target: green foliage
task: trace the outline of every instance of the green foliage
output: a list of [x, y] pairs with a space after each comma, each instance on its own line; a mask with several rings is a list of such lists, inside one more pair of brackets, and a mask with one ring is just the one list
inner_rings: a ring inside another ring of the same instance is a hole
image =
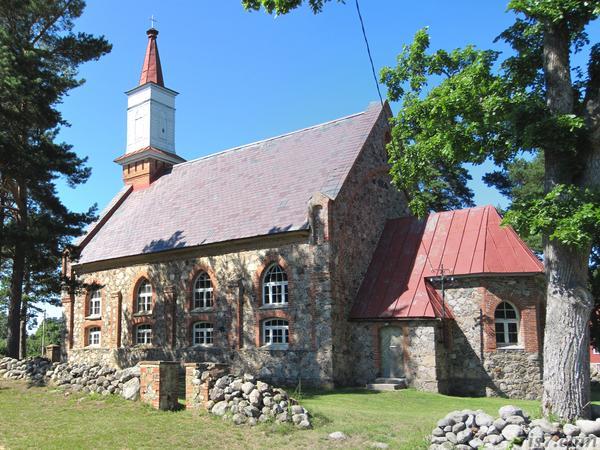
[[[270, 14], [275, 13], [279, 15], [287, 14], [292, 10], [297, 8], [303, 4], [305, 0], [242, 0], [243, 7], [248, 10], [260, 10], [262, 8]], [[306, 2], [315, 14], [321, 12], [322, 9], [325, 3], [331, 0], [307, 0]], [[341, 3], [344, 3], [344, 0], [337, 0]]]
[[[47, 318], [45, 324], [41, 323], [34, 334], [28, 337], [27, 350], [27, 356], [37, 356], [41, 355], [42, 345], [46, 346], [52, 344], [60, 345], [66, 328], [64, 319], [60, 318]], [[42, 338], [42, 334], [44, 334], [43, 340]]]
[[541, 198], [524, 199], [514, 203], [504, 217], [504, 221], [512, 225], [518, 230], [528, 235], [544, 234], [551, 240], [555, 239], [570, 246], [582, 248], [591, 244], [595, 236], [600, 236], [600, 197], [597, 192], [586, 189], [581, 189], [575, 186], [558, 185]]

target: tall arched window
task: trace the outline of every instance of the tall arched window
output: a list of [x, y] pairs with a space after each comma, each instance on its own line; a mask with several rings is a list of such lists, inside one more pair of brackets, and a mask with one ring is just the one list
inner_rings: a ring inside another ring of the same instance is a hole
[[101, 292], [99, 289], [95, 289], [90, 292], [89, 301], [89, 316], [101, 316]]
[[143, 280], [140, 284], [137, 291], [136, 304], [136, 309], [137, 313], [144, 313], [151, 312], [152, 308], [152, 286], [148, 280]]
[[152, 326], [148, 324], [138, 325], [135, 329], [135, 340], [136, 344], [143, 345], [150, 345], [152, 342]]
[[268, 319], [263, 322], [263, 345], [287, 345], [289, 342], [289, 324], [287, 320], [277, 319]]
[[288, 281], [286, 272], [277, 264], [273, 264], [267, 269], [263, 278], [263, 305], [280, 305], [288, 303]]
[[101, 340], [101, 329], [98, 327], [92, 327], [88, 329], [88, 346], [100, 346]]
[[213, 306], [213, 288], [211, 280], [209, 276], [206, 272], [201, 272], [197, 277], [194, 283], [193, 302], [193, 309], [202, 308], [209, 308]]
[[494, 314], [495, 320], [495, 324], [496, 344], [499, 346], [518, 345], [519, 341], [518, 335], [519, 325], [519, 317], [517, 309], [514, 306], [507, 302], [502, 302], [497, 307]]
[[193, 345], [213, 345], [213, 324], [206, 322], [198, 322], [193, 325], [192, 334], [193, 332]]

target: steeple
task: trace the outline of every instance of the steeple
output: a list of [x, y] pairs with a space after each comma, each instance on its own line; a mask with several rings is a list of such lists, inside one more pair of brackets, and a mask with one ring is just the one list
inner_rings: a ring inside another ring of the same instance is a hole
[[136, 189], [147, 187], [154, 181], [164, 174], [169, 172], [172, 166], [185, 160], [175, 153], [175, 98], [178, 93], [165, 87], [162, 73], [162, 69], [156, 41], [158, 32], [153, 25], [147, 32], [148, 42], [139, 85], [126, 93], [128, 97], [127, 122], [127, 144], [125, 154], [115, 160], [123, 169], [123, 177], [125, 184], [131, 185]]
[[154, 28], [147, 29], [148, 42], [139, 84], [140, 86], [150, 82], [154, 83], [164, 88], [164, 83], [161, 64], [156, 40], [159, 31]]

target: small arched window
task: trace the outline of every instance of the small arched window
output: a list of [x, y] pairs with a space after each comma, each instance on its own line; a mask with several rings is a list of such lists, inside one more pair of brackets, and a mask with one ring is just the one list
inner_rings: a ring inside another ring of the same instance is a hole
[[519, 341], [518, 335], [519, 325], [519, 319], [518, 312], [514, 306], [507, 302], [502, 302], [497, 307], [494, 314], [495, 320], [495, 326], [496, 344], [499, 346], [518, 345]]
[[209, 276], [206, 272], [201, 272], [197, 277], [194, 283], [194, 290], [193, 307], [194, 309], [203, 308], [209, 308], [213, 306], [213, 288], [211, 280]]
[[198, 322], [193, 325], [193, 345], [213, 345], [213, 324], [208, 322]]
[[141, 345], [150, 345], [152, 342], [152, 326], [148, 324], [143, 324], [137, 326], [135, 330], [135, 340], [136, 344]]
[[263, 305], [280, 305], [288, 303], [288, 280], [286, 272], [277, 264], [273, 264], [267, 269], [263, 279]]
[[137, 305], [136, 309], [137, 313], [146, 313], [151, 312], [152, 308], [152, 286], [148, 280], [143, 280], [140, 284], [137, 291], [137, 296], [136, 303]]
[[287, 320], [277, 319], [268, 319], [263, 322], [263, 345], [287, 345], [289, 342], [289, 324]]
[[88, 346], [100, 346], [101, 340], [101, 329], [98, 327], [92, 327], [88, 329]]
[[95, 289], [90, 292], [89, 303], [89, 316], [101, 316], [101, 292], [99, 289]]

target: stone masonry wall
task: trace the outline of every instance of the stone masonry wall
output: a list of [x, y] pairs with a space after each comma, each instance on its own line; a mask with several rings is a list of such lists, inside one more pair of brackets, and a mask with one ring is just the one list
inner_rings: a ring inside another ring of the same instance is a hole
[[[446, 300], [452, 309], [455, 319], [452, 323], [449, 349], [446, 354], [446, 361], [449, 380], [448, 391], [453, 394], [466, 395], [506, 396], [513, 398], [539, 398], [541, 394], [542, 366], [541, 356], [543, 297], [544, 291], [540, 277], [530, 276], [503, 276], [501, 277], [487, 277], [457, 278], [445, 287]], [[500, 301], [510, 301], [518, 310], [520, 315], [519, 344], [516, 348], [496, 348], [494, 321], [494, 312]]]
[[[272, 243], [272, 248], [255, 248], [248, 244], [241, 248], [219, 248], [183, 258], [172, 258], [79, 274], [83, 281], [101, 286], [102, 292], [101, 318], [86, 317], [87, 294], [76, 295], [73, 304], [73, 330], [66, 339], [74, 342], [68, 356], [73, 361], [101, 361], [120, 367], [129, 366], [141, 360], [165, 360], [226, 362], [241, 373], [249, 372], [276, 384], [294, 384], [301, 380], [303, 384], [328, 385], [332, 383], [330, 293], [329, 278], [319, 274], [323, 267], [327, 267], [326, 245], [313, 245], [311, 236], [301, 236], [290, 242], [273, 239], [259, 244]], [[281, 307], [263, 307], [260, 282], [262, 272], [273, 262], [278, 262], [287, 272], [289, 284], [289, 305]], [[261, 346], [261, 321], [269, 318], [289, 319], [290, 343], [287, 349], [269, 349]], [[201, 270], [206, 271], [212, 278], [214, 307], [200, 311], [189, 309], [195, 276]], [[153, 286], [153, 309], [151, 314], [141, 315], [133, 312], [134, 297], [141, 278], [147, 278]], [[191, 332], [193, 322], [212, 321], [214, 341], [212, 346], [193, 346]], [[147, 346], [133, 345], [134, 324], [149, 324], [153, 326], [153, 343]], [[102, 328], [101, 348], [86, 347], [87, 330], [92, 326]], [[123, 304], [120, 316], [115, 304], [120, 298]]]
[[437, 392], [439, 388], [440, 373], [444, 370], [440, 365], [436, 348], [440, 339], [441, 323], [437, 321], [399, 321], [386, 323], [378, 322], [354, 322], [352, 329], [352, 346], [355, 352], [355, 364], [353, 368], [353, 382], [362, 385], [372, 381], [381, 374], [380, 330], [386, 326], [398, 327], [402, 330], [403, 342], [404, 373], [409, 386], [422, 390]]
[[335, 304], [332, 314], [333, 330], [334, 378], [338, 384], [353, 384], [353, 374], [359, 353], [350, 344], [352, 337], [352, 325], [348, 320], [351, 308], [387, 219], [401, 217], [408, 214], [407, 203], [403, 195], [392, 185], [389, 173], [388, 155], [385, 146], [389, 138], [389, 129], [388, 120], [391, 114], [390, 108], [385, 108], [378, 120], [331, 208], [331, 220], [332, 287]]

